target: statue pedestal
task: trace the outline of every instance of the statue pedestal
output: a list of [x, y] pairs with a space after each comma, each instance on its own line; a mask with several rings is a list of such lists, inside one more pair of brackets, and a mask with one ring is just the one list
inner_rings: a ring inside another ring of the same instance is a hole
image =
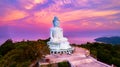
[[46, 43], [49, 45], [51, 55], [52, 54], [66, 54], [64, 53], [68, 54], [71, 54], [73, 52], [74, 48], [71, 47], [68, 42], [64, 43], [58, 43], [50, 42], [50, 41]]

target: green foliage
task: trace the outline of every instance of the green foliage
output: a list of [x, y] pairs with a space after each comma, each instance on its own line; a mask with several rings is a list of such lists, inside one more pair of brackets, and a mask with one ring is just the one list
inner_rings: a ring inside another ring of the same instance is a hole
[[15, 43], [14, 44], [11, 40], [11, 43], [9, 39], [9, 42], [8, 40], [1, 46], [0, 47], [1, 49], [0, 50], [1, 54], [0, 55], [1, 59], [0, 57], [0, 67], [28, 67], [33, 61], [42, 59], [46, 54], [49, 54], [49, 49], [46, 43], [47, 42], [43, 40], [39, 41], [23, 41]]
[[71, 67], [70, 63], [66, 61], [62, 61], [64, 62], [59, 62], [58, 65], [58, 67]]
[[104, 62], [108, 64], [113, 64], [117, 66], [118, 67], [120, 67], [120, 45], [114, 45], [101, 43], [94, 42], [96, 43], [90, 43], [88, 42], [87, 44], [83, 44], [78, 47], [88, 48], [86, 49], [90, 50], [91, 56], [92, 56], [99, 60], [100, 61]]
[[3, 56], [8, 52], [13, 49], [14, 49], [14, 45], [11, 39], [8, 39], [7, 41], [0, 46], [0, 56]]
[[63, 61], [61, 62], [55, 63], [51, 63], [39, 66], [42, 67], [71, 67], [70, 63], [67, 61]]

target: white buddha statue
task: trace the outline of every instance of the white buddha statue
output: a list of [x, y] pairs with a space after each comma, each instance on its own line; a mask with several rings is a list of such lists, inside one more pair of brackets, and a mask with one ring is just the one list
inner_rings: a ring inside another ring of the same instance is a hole
[[51, 53], [58, 52], [63, 53], [61, 52], [70, 53], [73, 51], [73, 48], [70, 46], [68, 41], [67, 38], [66, 39], [63, 35], [63, 30], [64, 29], [60, 28], [60, 23], [58, 18], [56, 17], [54, 17], [53, 22], [53, 26], [50, 30], [50, 41], [46, 43], [49, 45], [49, 46]]
[[60, 28], [60, 23], [57, 17], [54, 17], [53, 24], [53, 28], [50, 29], [50, 41], [53, 42], [59, 43], [60, 42], [66, 42], [67, 40], [67, 38], [63, 37], [63, 30], [64, 29]]

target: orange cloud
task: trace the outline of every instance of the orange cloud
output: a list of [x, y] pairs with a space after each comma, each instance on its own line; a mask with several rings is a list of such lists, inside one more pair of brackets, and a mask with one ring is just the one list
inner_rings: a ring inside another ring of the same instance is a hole
[[[44, 23], [50, 25], [52, 22], [52, 20], [54, 16], [58, 16], [60, 20], [61, 23], [69, 23], [71, 21], [83, 19], [95, 17], [102, 17], [107, 18], [107, 17], [115, 14], [120, 13], [120, 11], [110, 10], [103, 11], [89, 10], [77, 10], [66, 12], [52, 12], [46, 9], [45, 10], [34, 12], [33, 15], [26, 19], [26, 22], [29, 23], [37, 23], [35, 24]], [[90, 24], [93, 22], [87, 21], [83, 21], [84, 22], [81, 21], [79, 22], [83, 22], [81, 24], [81, 26], [85, 27], [86, 26], [92, 27], [93, 25], [93, 28], [95, 24], [96, 26], [97, 27], [104, 25], [102, 23], [102, 22], [97, 23], [93, 24]], [[70, 26], [71, 28], [71, 25]]]
[[[103, 17], [107, 19], [108, 17], [113, 15], [116, 14], [120, 13], [120, 11], [114, 10], [99, 11], [95, 10], [77, 10], [66, 12], [53, 12], [49, 10], [42, 10], [44, 11], [39, 11], [34, 13], [35, 18], [38, 22], [39, 21], [41, 20], [47, 22], [45, 23], [52, 21], [50, 20], [54, 17], [52, 16], [58, 16], [61, 21], [64, 22], [72, 21], [86, 18], [99, 17]], [[38, 21], [37, 19], [38, 17]]]
[[12, 10], [7, 11], [5, 15], [2, 17], [1, 15], [0, 20], [0, 21], [7, 22], [7, 21], [11, 21], [21, 19], [29, 15], [26, 13], [26, 12], [14, 9]]
[[31, 9], [37, 5], [38, 4], [42, 4], [46, 2], [48, 0], [19, 0], [19, 1], [24, 8], [27, 9]]
[[[100, 21], [102, 22], [98, 21], [90, 21], [82, 22], [84, 21], [80, 21], [78, 22], [72, 23], [66, 22], [65, 25], [63, 23], [63, 28], [64, 28], [70, 31], [78, 30], [81, 31], [87, 31], [92, 30], [96, 31], [101, 30], [114, 30], [119, 29], [120, 25], [120, 22], [113, 21], [112, 23], [108, 22], [105, 22], [107, 23]], [[77, 23], [77, 24], [76, 25], [76, 23]]]
[[43, 3], [47, 0], [32, 0], [35, 4], [42, 3]]
[[38, 23], [42, 23], [51, 24], [52, 20], [56, 13], [54, 12], [43, 11], [45, 10], [41, 11], [35, 12], [33, 17], [35, 22]]
[[58, 16], [60, 16], [61, 20], [62, 18], [64, 22], [65, 21], [77, 20], [85, 18], [96, 17], [104, 17], [116, 14], [120, 13], [120, 11], [112, 10], [101, 11], [91, 10], [75, 10], [77, 11], [65, 12], [67, 13], [58, 14]]

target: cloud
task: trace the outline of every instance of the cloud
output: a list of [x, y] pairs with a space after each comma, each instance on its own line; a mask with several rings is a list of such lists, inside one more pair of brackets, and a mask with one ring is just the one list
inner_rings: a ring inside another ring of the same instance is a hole
[[[109, 22], [111, 21], [107, 21], [108, 22], [106, 25], [106, 21], [100, 21], [101, 20], [104, 18], [104, 19], [108, 19], [109, 16], [115, 16], [115, 15], [120, 13], [120, 11], [118, 10], [108, 10], [100, 11], [92, 9], [87, 9], [89, 10], [76, 10], [65, 12], [52, 12], [47, 10], [37, 11], [32, 14], [34, 15], [27, 17], [29, 18], [24, 19], [24, 22], [31, 24], [37, 24], [39, 25], [44, 24], [50, 27], [52, 24], [51, 25], [52, 21], [52, 20], [54, 16], [58, 16], [63, 27], [68, 30], [70, 29], [70, 31], [72, 26], [73, 28], [71, 29], [75, 30], [73, 29], [84, 30], [92, 30], [99, 29], [101, 30], [105, 28], [106, 29], [113, 29], [113, 25], [111, 28], [109, 27], [110, 23]], [[103, 18], [101, 19], [98, 18]], [[63, 25], [65, 24], [66, 26]]]
[[11, 10], [13, 9], [8, 9], [8, 11], [5, 11], [7, 12], [3, 15], [5, 16], [0, 16], [0, 20], [1, 22], [5, 22], [10, 21], [17, 20], [27, 17], [25, 16], [29, 16], [28, 15], [26, 12], [15, 9]]
[[[60, 20], [61, 25], [64, 30], [64, 35], [70, 38], [67, 39], [71, 39], [71, 43], [72, 41], [76, 42], [75, 41], [79, 42], [80, 38], [83, 41], [82, 39], [87, 40], [87, 39], [89, 36], [91, 40], [91, 36], [99, 36], [103, 35], [108, 34], [112, 35], [115, 34], [119, 35], [120, 25], [120, 18], [119, 20], [120, 14], [120, 10], [119, 5], [120, 7], [120, 1], [116, 0], [11, 0], [1, 0], [0, 3], [1, 8], [0, 9], [0, 32], [3, 32], [0, 35], [1, 38], [7, 37], [6, 38], [12, 37], [7, 35], [12, 35], [13, 39], [15, 37], [19, 39], [29, 38], [33, 39], [37, 38], [42, 37], [44, 38], [49, 36], [49, 29], [52, 25], [52, 20], [54, 16], [58, 16], [58, 17]], [[80, 37], [88, 37], [85, 39]], [[2, 26], [6, 26], [6, 28], [4, 27]]]
[[104, 17], [114, 15], [120, 13], [119, 9], [118, 11], [114, 10], [109, 10], [101, 11], [93, 10], [89, 9], [91, 10], [76, 10], [68, 12], [62, 13], [57, 16], [61, 17], [59, 18], [63, 20], [61, 21], [67, 22], [68, 21], [77, 20], [85, 18], [98, 17], [102, 17], [106, 18]]
[[20, 4], [26, 9], [31, 9], [37, 5], [38, 4], [44, 4], [44, 3], [48, 1], [46, 0], [19, 0]]
[[120, 13], [119, 9], [118, 11], [116, 10], [111, 10], [99, 11], [91, 9], [87, 10], [75, 10], [67, 12], [62, 12], [64, 13], [60, 12], [50, 12], [46, 10], [35, 12], [34, 11], [34, 15], [36, 19], [39, 18], [37, 21], [39, 21], [39, 19], [45, 21], [46, 22], [50, 22], [50, 21], [53, 17], [54, 16], [58, 16], [60, 18], [62, 22], [65, 22], [70, 21], [77, 20], [85, 18], [99, 17], [104, 17], [104, 18], [108, 16], [114, 15]]

